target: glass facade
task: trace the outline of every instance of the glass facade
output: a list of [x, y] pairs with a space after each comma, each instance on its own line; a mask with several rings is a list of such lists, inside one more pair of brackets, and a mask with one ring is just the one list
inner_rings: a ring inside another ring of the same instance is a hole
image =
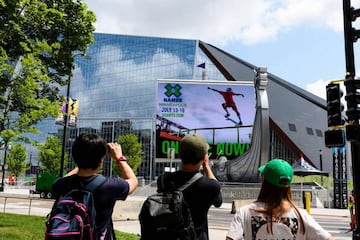
[[[76, 57], [76, 66], [72, 80], [70, 96], [79, 99], [79, 113], [82, 118], [132, 118], [141, 117], [154, 118], [155, 105], [154, 103], [156, 87], [154, 82], [158, 79], [201, 79], [202, 68], [196, 67], [200, 61], [209, 62], [203, 54], [198, 54], [201, 50], [198, 49], [196, 40], [186, 40], [118, 35], [94, 33], [96, 43], [90, 45], [86, 55], [92, 56], [90, 60], [83, 59], [80, 57]], [[208, 78], [218, 79], [221, 74], [217, 71], [212, 70], [213, 74]], [[208, 65], [209, 72], [214, 67]]]
[[105, 34], [95, 34], [96, 43], [90, 46], [87, 53], [91, 57], [91, 61], [77, 59], [78, 68], [74, 74], [71, 94], [80, 100], [79, 112], [82, 118], [106, 118], [113, 117], [120, 118], [147, 117], [151, 118], [154, 117], [154, 103], [155, 89], [154, 80], [161, 78], [169, 78], [192, 79], [195, 57], [196, 41], [192, 40], [186, 40], [164, 39], [129, 36], [124, 36]]

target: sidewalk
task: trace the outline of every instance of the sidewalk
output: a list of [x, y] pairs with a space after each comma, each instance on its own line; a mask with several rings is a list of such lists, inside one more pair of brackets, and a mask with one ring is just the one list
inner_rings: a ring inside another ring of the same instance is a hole
[[[119, 231], [137, 234], [141, 235], [140, 234], [140, 226], [138, 221], [135, 221], [131, 220], [129, 221], [118, 221], [114, 222], [114, 228]], [[219, 229], [209, 228], [209, 232], [210, 240], [224, 240], [226, 236], [227, 230], [228, 229]]]
[[[132, 233], [140, 235], [140, 225], [138, 220], [126, 220], [128, 221], [122, 220], [124, 221], [114, 221], [114, 228], [117, 230], [124, 232]], [[225, 228], [215, 228], [209, 227], [209, 233], [210, 239], [208, 240], [223, 240], [225, 239], [228, 228], [224, 229]], [[231, 203], [223, 203], [220, 209], [228, 210], [230, 214], [231, 207]], [[132, 201], [130, 195], [127, 201]]]
[[[348, 209], [318, 208], [311, 208], [309, 213], [313, 216], [317, 216], [340, 217], [348, 218]], [[136, 234], [140, 234], [140, 226], [138, 220], [127, 220], [129, 221], [122, 220], [124, 221], [114, 221], [114, 228], [121, 231]], [[209, 232], [210, 240], [221, 240], [225, 239], [228, 228], [224, 228], [222, 227], [218, 228], [209, 226]], [[223, 203], [220, 209], [227, 211], [230, 213], [232, 204], [230, 203]], [[347, 238], [348, 237], [340, 237], [335, 240], [351, 240], [351, 237]], [[127, 201], [131, 201], [130, 195]]]
[[[314, 216], [328, 216], [329, 218], [334, 217], [341, 217], [348, 218], [349, 216], [348, 209], [319, 208], [310, 208], [310, 214]], [[121, 231], [136, 234], [140, 234], [140, 225], [138, 220], [114, 220], [114, 228]], [[225, 239], [226, 234], [228, 230], [228, 227], [225, 228], [223, 227], [210, 226], [209, 229], [210, 240], [220, 240]], [[4, 193], [0, 193], [0, 196], [4, 194], [16, 195], [24, 197], [29, 196], [29, 189], [6, 188]], [[142, 201], [146, 198], [137, 196], [129, 196], [126, 202], [135, 202]], [[220, 209], [227, 211], [230, 213], [232, 205], [231, 203], [223, 203]], [[337, 237], [336, 240], [351, 240], [353, 237]]]

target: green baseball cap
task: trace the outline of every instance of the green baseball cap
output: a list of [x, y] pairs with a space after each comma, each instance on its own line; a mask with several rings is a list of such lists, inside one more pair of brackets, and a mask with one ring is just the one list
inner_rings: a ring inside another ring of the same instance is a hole
[[281, 159], [273, 159], [266, 164], [259, 167], [259, 171], [264, 177], [266, 181], [278, 187], [284, 188], [290, 186], [292, 182], [293, 178], [293, 169], [290, 164], [286, 161]]
[[189, 134], [191, 135], [186, 135], [181, 141], [179, 147], [179, 153], [181, 157], [185, 152], [189, 151], [193, 152], [194, 156], [195, 157], [199, 159], [203, 158], [208, 152], [209, 148], [209, 145], [207, 141], [204, 136], [197, 134]]

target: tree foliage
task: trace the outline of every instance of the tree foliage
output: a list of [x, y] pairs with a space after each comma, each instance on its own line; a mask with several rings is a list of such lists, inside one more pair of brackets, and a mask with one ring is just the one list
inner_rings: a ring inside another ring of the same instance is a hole
[[[41, 162], [43, 171], [48, 172], [55, 173], [60, 171], [60, 162], [61, 158], [62, 144], [59, 138], [55, 136], [48, 136], [44, 144], [40, 145], [39, 146], [39, 161]], [[64, 165], [66, 165], [66, 159], [69, 159], [65, 155], [65, 160]]]
[[[143, 144], [139, 143], [137, 135], [133, 134], [126, 134], [119, 137], [117, 142], [121, 145], [124, 156], [126, 156], [128, 163], [136, 175], [138, 168], [142, 162], [142, 154], [141, 156], [142, 150], [142, 145]], [[115, 174], [121, 176], [121, 173], [118, 165], [114, 164], [113, 170]]]
[[26, 132], [34, 133], [38, 131], [33, 125], [49, 116], [58, 116], [60, 103], [59, 88], [67, 84], [67, 78], [71, 73], [75, 52], [84, 52], [93, 40], [93, 36], [95, 17], [94, 13], [89, 11], [83, 0], [63, 0], [59, 1], [47, 0], [0, 0], [0, 121], [0, 136], [6, 141], [3, 136], [5, 130], [12, 130], [17, 137]]
[[11, 147], [11, 151], [8, 151], [7, 166], [8, 164], [8, 172], [10, 172], [14, 174], [17, 178], [19, 176], [27, 170], [26, 158], [27, 156], [25, 147], [20, 144], [17, 144]]

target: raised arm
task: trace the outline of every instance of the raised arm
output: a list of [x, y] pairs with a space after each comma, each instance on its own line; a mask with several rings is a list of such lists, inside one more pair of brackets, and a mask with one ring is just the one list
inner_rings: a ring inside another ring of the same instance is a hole
[[234, 93], [234, 95], [244, 97], [244, 94], [238, 93]]
[[219, 90], [209, 87], [207, 88], [210, 90], [212, 90], [216, 92], [221, 92]]
[[203, 168], [205, 176], [206, 176], [210, 179], [212, 179], [217, 180], [211, 169], [211, 168], [209, 164], [209, 158], [210, 157], [206, 156], [203, 162]]
[[129, 183], [129, 194], [130, 194], [136, 189], [138, 185], [138, 181], [136, 176], [131, 168], [128, 164], [125, 157], [123, 155], [121, 146], [117, 143], [108, 143], [110, 150], [109, 155], [110, 153], [111, 158], [115, 160], [115, 161], [119, 166], [123, 176], [123, 179]]
[[70, 176], [78, 173], [79, 169], [80, 168], [76, 167], [73, 169], [64, 176]]

